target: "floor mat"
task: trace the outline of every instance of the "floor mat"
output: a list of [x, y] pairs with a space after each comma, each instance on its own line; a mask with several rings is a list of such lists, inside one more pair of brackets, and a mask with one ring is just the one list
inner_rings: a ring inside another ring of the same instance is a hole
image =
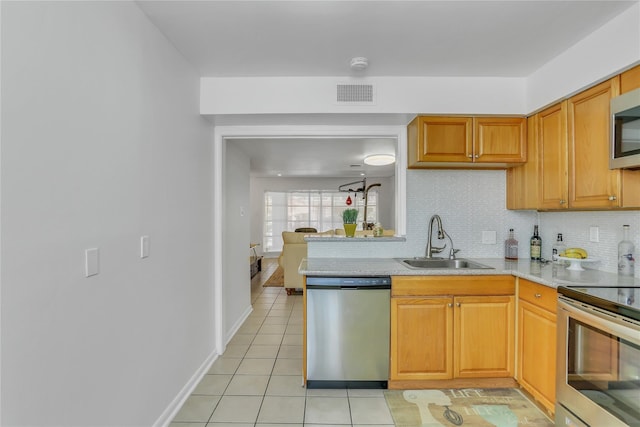
[[392, 390], [385, 391], [385, 397], [392, 414], [396, 426], [425, 426], [506, 427], [528, 426], [545, 427], [551, 427], [555, 424], [517, 389], [513, 388], [495, 389]]
[[267, 279], [263, 285], [263, 287], [282, 287], [284, 284], [284, 271], [282, 267], [278, 266], [271, 276]]

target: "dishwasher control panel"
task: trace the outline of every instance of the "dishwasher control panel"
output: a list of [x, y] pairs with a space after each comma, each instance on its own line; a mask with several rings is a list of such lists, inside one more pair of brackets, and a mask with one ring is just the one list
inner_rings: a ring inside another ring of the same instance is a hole
[[390, 288], [391, 284], [391, 278], [388, 276], [367, 276], [365, 277], [307, 277], [306, 282], [308, 288], [319, 287], [357, 287], [364, 288], [369, 287], [386, 288]]

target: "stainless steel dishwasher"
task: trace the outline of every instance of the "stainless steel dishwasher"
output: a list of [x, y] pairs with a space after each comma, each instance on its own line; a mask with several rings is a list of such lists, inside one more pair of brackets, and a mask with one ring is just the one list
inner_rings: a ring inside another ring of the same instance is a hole
[[389, 371], [390, 311], [390, 296], [391, 280], [389, 276], [377, 277], [307, 277], [306, 287], [307, 293], [307, 388], [387, 388]]

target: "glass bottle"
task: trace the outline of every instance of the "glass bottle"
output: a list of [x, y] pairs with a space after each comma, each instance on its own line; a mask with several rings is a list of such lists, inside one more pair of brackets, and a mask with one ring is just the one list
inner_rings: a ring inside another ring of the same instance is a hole
[[518, 260], [518, 242], [514, 236], [514, 229], [509, 229], [509, 233], [508, 237], [505, 241], [505, 259], [510, 260]]
[[541, 261], [541, 248], [542, 242], [538, 232], [538, 225], [534, 225], [534, 231], [533, 235], [530, 240], [530, 254], [531, 260], [536, 261]]
[[635, 250], [634, 245], [629, 239], [629, 225], [623, 225], [623, 240], [619, 242], [618, 247], [618, 273], [622, 275], [629, 276], [634, 276], [634, 266], [635, 262], [634, 255]]
[[566, 247], [563, 242], [563, 238], [562, 233], [558, 233], [557, 235], [557, 239], [555, 243], [552, 247], [552, 261], [555, 263], [559, 263], [560, 261], [557, 257], [566, 250]]

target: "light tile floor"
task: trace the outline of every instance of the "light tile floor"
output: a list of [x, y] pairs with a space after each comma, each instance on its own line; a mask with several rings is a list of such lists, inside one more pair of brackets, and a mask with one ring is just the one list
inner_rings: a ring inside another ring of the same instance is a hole
[[177, 414], [169, 427], [213, 427], [220, 426], [239, 427], [372, 426], [381, 427], [394, 425], [382, 390], [332, 390], [306, 389], [302, 387], [302, 297], [297, 295], [287, 296], [283, 288], [262, 287], [263, 282], [271, 275], [276, 266], [275, 260], [264, 260], [263, 271], [252, 279], [252, 296], [253, 312], [227, 346], [225, 353], [215, 361], [211, 368]]

